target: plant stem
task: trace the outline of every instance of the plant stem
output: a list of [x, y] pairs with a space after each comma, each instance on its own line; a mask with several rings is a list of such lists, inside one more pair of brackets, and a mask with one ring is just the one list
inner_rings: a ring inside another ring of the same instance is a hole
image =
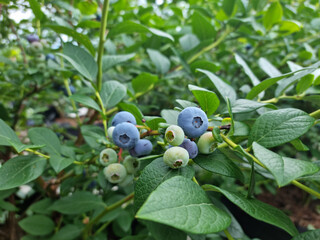
[[228, 240], [234, 240], [234, 239], [231, 235], [227, 229], [225, 229], [224, 232]]
[[[299, 182], [295, 180], [294, 180], [290, 183], [296, 186], [314, 196], [320, 199], [320, 193], [319, 193], [312, 189]], [[232, 141], [233, 140], [228, 139], [225, 135], [221, 134], [221, 136], [226, 143], [231, 147], [234, 149], [236, 146], [237, 148], [237, 144]], [[262, 167], [266, 169], [268, 168], [262, 163], [253, 155], [249, 153], [247, 153], [252, 159], [253, 160]]]
[[102, 15], [100, 31], [99, 42], [98, 55], [97, 62], [98, 66], [97, 83], [97, 87], [98, 91], [100, 91], [102, 86], [102, 58], [104, 51], [105, 34], [106, 34], [107, 21], [109, 8], [109, 0], [104, 0], [103, 6], [102, 9]]
[[302, 98], [304, 95], [304, 94], [302, 95], [298, 95], [290, 96], [282, 95], [278, 97], [272, 98], [268, 100], [263, 100], [258, 102], [267, 103], [276, 103], [281, 99], [289, 99], [298, 100], [302, 100]]
[[[187, 62], [189, 64], [196, 60], [196, 59], [204, 53], [207, 52], [216, 47], [232, 32], [232, 28], [228, 26], [227, 27], [224, 33], [214, 42], [208, 46], [203, 48], [202, 50], [198, 52], [190, 58]], [[181, 65], [175, 69], [178, 71], [180, 70], [184, 67]]]
[[71, 99], [69, 98], [73, 95], [72, 94], [69, 84], [68, 79], [64, 78], [64, 84], [67, 91], [68, 96], [71, 103], [73, 109], [76, 115], [76, 119], [77, 119], [78, 126], [81, 126], [81, 122], [80, 118], [78, 114], [78, 110], [73, 99]]
[[100, 106], [102, 110], [102, 114], [101, 112], [103, 123], [104, 129], [106, 138], [108, 138], [107, 125], [107, 117], [104, 105], [103, 104], [101, 97], [98, 91], [95, 92], [95, 93], [98, 100]]
[[48, 159], [51, 157], [47, 155], [46, 155], [32, 149], [28, 148], [24, 150], [26, 150], [27, 151], [35, 154], [45, 158]]
[[108, 213], [113, 210], [119, 207], [124, 203], [130, 200], [134, 197], [134, 193], [132, 193], [130, 194], [124, 198], [113, 204], [107, 207], [97, 216], [93, 219], [87, 224], [83, 231], [83, 239], [86, 239], [91, 231], [92, 226], [98, 222], [103, 217]]
[[320, 109], [318, 110], [313, 112], [309, 114], [310, 116], [315, 118], [318, 119], [320, 118]]

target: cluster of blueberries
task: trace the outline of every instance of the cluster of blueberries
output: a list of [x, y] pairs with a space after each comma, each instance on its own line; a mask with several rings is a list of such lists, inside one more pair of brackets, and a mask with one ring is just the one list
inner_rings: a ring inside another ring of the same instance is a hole
[[[214, 137], [211, 131], [208, 131], [208, 119], [204, 111], [196, 107], [188, 107], [179, 113], [178, 118], [178, 125], [169, 125], [164, 134], [164, 139], [168, 146], [163, 156], [164, 162], [170, 167], [174, 169], [186, 166], [190, 159], [195, 158], [199, 152], [203, 154], [208, 154], [214, 151], [217, 146], [217, 142]], [[116, 114], [112, 121], [112, 127], [108, 128], [108, 135], [112, 137], [114, 144], [121, 148], [129, 151], [130, 155], [125, 158], [122, 164], [117, 162], [117, 154], [114, 149], [109, 148], [102, 151], [100, 155], [100, 162], [105, 166], [104, 173], [109, 182], [114, 183], [123, 183], [132, 178], [134, 173], [139, 170], [139, 164], [138, 157], [149, 155], [152, 151], [153, 147], [151, 142], [146, 139], [140, 139], [140, 133], [136, 126], [136, 119], [130, 112], [123, 111]], [[128, 179], [128, 173], [130, 177]], [[196, 144], [196, 139], [198, 139]]]

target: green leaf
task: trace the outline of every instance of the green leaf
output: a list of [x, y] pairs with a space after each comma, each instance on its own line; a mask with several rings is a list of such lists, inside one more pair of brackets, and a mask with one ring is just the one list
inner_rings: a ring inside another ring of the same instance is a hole
[[279, 186], [280, 187], [284, 186], [288, 184], [293, 180], [305, 175], [312, 174], [318, 171], [320, 169], [316, 165], [310, 162], [283, 157], [267, 149], [258, 144], [259, 143], [254, 142], [252, 146], [253, 146], [254, 154], [267, 168], [272, 174], [275, 178]]
[[45, 15], [44, 14], [41, 10], [41, 6], [39, 2], [35, 0], [28, 0], [29, 3], [33, 13], [34, 13], [35, 17], [41, 21], [43, 21], [45, 19]]
[[215, 37], [216, 32], [214, 28], [206, 17], [202, 15], [199, 11], [194, 11], [193, 15], [191, 16], [191, 20], [192, 30], [195, 35], [201, 40], [212, 39]]
[[229, 85], [219, 78], [219, 77], [212, 73], [206, 70], [201, 69], [197, 69], [197, 71], [204, 73], [211, 81], [217, 90], [223, 98], [228, 97], [232, 103], [236, 100], [236, 93], [234, 89]]
[[102, 111], [98, 104], [91, 98], [85, 95], [77, 94], [73, 94], [75, 95], [70, 96], [70, 100], [71, 99], [84, 105], [94, 109], [100, 112]]
[[271, 63], [265, 58], [264, 57], [260, 57], [258, 61], [259, 66], [268, 76], [272, 78], [278, 77], [283, 74]]
[[[275, 109], [276, 108], [274, 105], [266, 103], [258, 102], [245, 99], [237, 99], [232, 105], [232, 112], [235, 113], [246, 113], [254, 111], [262, 107], [267, 107]], [[226, 110], [223, 112], [225, 114], [229, 112]]]
[[301, 94], [305, 92], [308, 88], [312, 86], [314, 77], [314, 75], [310, 74], [309, 74], [305, 76], [300, 79], [296, 87], [296, 90], [297, 94]]
[[94, 1], [82, 1], [77, 4], [77, 7], [83, 15], [88, 15], [95, 14], [97, 12], [98, 4]]
[[155, 240], [185, 240], [187, 236], [186, 235], [184, 232], [169, 226], [157, 223], [155, 222], [147, 221], [143, 223], [147, 226], [147, 227], [152, 236]]
[[140, 74], [137, 77], [132, 80], [132, 86], [136, 94], [139, 93], [144, 93], [152, 89], [155, 83], [158, 82], [158, 76], [148, 73], [144, 72]]
[[320, 95], [311, 95], [307, 96], [304, 96], [302, 99], [302, 100], [311, 102], [319, 106], [320, 106]]
[[196, 35], [189, 33], [187, 34], [186, 34], [179, 39], [179, 42], [182, 48], [185, 52], [190, 50], [194, 48], [199, 45], [200, 42]]
[[229, 226], [231, 222], [230, 216], [226, 213], [213, 205], [202, 188], [191, 180], [181, 176], [176, 176], [160, 184], [155, 191], [151, 193], [147, 200], [138, 212], [136, 216], [138, 218], [165, 224], [181, 230], [196, 234], [207, 234], [221, 231]]
[[254, 141], [267, 148], [274, 147], [293, 140], [299, 137], [307, 132], [312, 126], [315, 120], [306, 113], [298, 109], [289, 108], [267, 112], [261, 115], [255, 122], [252, 128], [248, 141], [248, 145], [251, 145]]
[[147, 126], [151, 128], [153, 130], [157, 130], [159, 127], [159, 123], [164, 123], [166, 122], [163, 118], [159, 117], [147, 116], [143, 117], [145, 118], [146, 122], [145, 122]]
[[[250, 79], [253, 85], [254, 86], [258, 85], [260, 82], [260, 81], [255, 75], [244, 60], [237, 54], [235, 54], [235, 59], [238, 64], [241, 65], [244, 70], [246, 74]], [[262, 98], [263, 96], [264, 95], [260, 96]]]
[[180, 175], [191, 179], [194, 175], [194, 169], [189, 166], [182, 168], [177, 169], [173, 169], [168, 166], [164, 163], [163, 158], [158, 158], [154, 160], [149, 164], [145, 167], [137, 182], [136, 181], [135, 189], [134, 206], [137, 211], [146, 200], [151, 193], [163, 182], [168, 179]]
[[11, 212], [15, 212], [15, 211], [19, 210], [16, 206], [9, 202], [7, 202], [3, 200], [0, 199], [0, 209], [3, 209]]
[[57, 173], [58, 173], [64, 169], [69, 166], [73, 163], [73, 159], [69, 158], [62, 157], [61, 155], [51, 155], [49, 161], [50, 164], [56, 172]]
[[90, 125], [84, 125], [80, 127], [81, 131], [81, 132], [86, 142], [90, 147], [94, 148], [98, 148], [100, 147], [102, 142], [105, 141], [105, 133], [103, 129], [98, 126]]
[[55, 225], [54, 223], [49, 217], [41, 215], [35, 215], [25, 218], [18, 223], [21, 228], [28, 233], [37, 236], [42, 236], [50, 234], [54, 229]]
[[236, 4], [237, 0], [223, 0], [222, 7], [223, 11], [229, 16], [231, 16], [233, 13], [236, 6]]
[[29, 207], [29, 210], [33, 211], [35, 213], [46, 214], [51, 213], [51, 209], [50, 211], [49, 208], [52, 204], [53, 202], [53, 200], [49, 198], [45, 198], [33, 204]]
[[19, 143], [21, 142], [20, 140], [13, 130], [1, 119], [0, 120], [0, 145], [5, 146], [9, 146], [13, 145], [10, 143], [15, 142]]
[[316, 229], [318, 230], [312, 230], [302, 233], [297, 236], [296, 236], [290, 240], [311, 240], [320, 239], [320, 229]]
[[178, 99], [176, 99], [176, 101], [182, 108], [193, 107], [197, 107], [197, 104], [189, 101]]
[[285, 20], [287, 21], [282, 21], [280, 25], [279, 32], [282, 36], [284, 36], [289, 35], [293, 33], [298, 32], [303, 28], [303, 25], [299, 22], [295, 20]]
[[151, 60], [156, 67], [157, 73], [164, 74], [168, 72], [170, 68], [170, 62], [168, 58], [158, 51], [156, 50], [151, 49], [147, 49], [147, 52]]
[[35, 156], [29, 155], [27, 156], [21, 156], [15, 157], [6, 162], [0, 169], [0, 190], [10, 189], [27, 183], [32, 181], [40, 176], [43, 172], [45, 168], [46, 164], [46, 159]]
[[77, 239], [80, 235], [82, 230], [79, 226], [73, 225], [68, 224], [63, 227], [56, 233], [55, 234], [50, 240], [70, 240]]
[[135, 55], [135, 53], [130, 53], [132, 54], [115, 55], [109, 55], [103, 56], [102, 61], [103, 70], [104, 72], [113, 67], [120, 64], [121, 63], [125, 62], [130, 59], [134, 57]]
[[106, 206], [98, 196], [91, 193], [92, 192], [79, 191], [74, 193], [70, 196], [64, 197], [54, 203], [49, 209], [52, 210], [57, 211], [64, 214], [80, 214], [93, 210], [100, 208], [106, 207]]
[[243, 182], [244, 181], [244, 177], [240, 169], [236, 164], [217, 149], [211, 154], [209, 155], [198, 155], [193, 161], [201, 167], [211, 172], [223, 175], [228, 177], [232, 177], [237, 179]]
[[297, 139], [295, 139], [289, 142], [296, 148], [294, 149], [297, 149], [299, 151], [309, 151], [310, 149], [304, 144], [303, 143], [298, 137]]
[[79, 28], [93, 28], [91, 29], [99, 28], [101, 27], [101, 23], [93, 20], [83, 20], [85, 21], [81, 21], [77, 26]]
[[136, 120], [138, 125], [142, 125], [143, 124], [142, 119], [144, 119], [144, 117], [141, 111], [140, 110], [135, 104], [131, 103], [120, 103], [119, 106], [119, 108], [123, 110], [123, 111], [127, 111], [133, 114]]
[[95, 50], [88, 36], [77, 32], [77, 31], [64, 26], [54, 25], [46, 25], [46, 27], [48, 27], [52, 29], [54, 31], [59, 34], [64, 34], [71, 37], [76, 41], [84, 45], [87, 50], [92, 54], [90, 55], [95, 55]]
[[206, 89], [189, 84], [188, 87], [189, 89], [193, 94], [197, 100], [202, 110], [204, 110], [208, 116], [212, 115], [218, 108], [220, 104], [220, 103], [219, 99], [215, 93]]
[[172, 124], [177, 125], [177, 121], [179, 113], [178, 111], [174, 110], [163, 109], [161, 112], [161, 116], [165, 119], [168, 124]]
[[174, 39], [171, 35], [160, 30], [159, 29], [149, 28], [139, 23], [138, 23], [131, 21], [126, 21], [119, 23], [113, 27], [111, 29], [108, 35], [109, 37], [113, 37], [119, 34], [125, 33], [129, 34], [138, 32], [141, 33], [151, 33], [159, 37], [167, 38], [168, 39], [172, 41], [174, 41]]
[[97, 64], [94, 59], [88, 52], [81, 48], [77, 46], [75, 46], [69, 43], [66, 43], [63, 49], [63, 54], [61, 53], [57, 53], [57, 54], [62, 56], [63, 57], [81, 74], [86, 78], [92, 81], [94, 81], [96, 77], [98, 70]]
[[199, 68], [199, 69], [208, 70], [210, 72], [216, 72], [220, 70], [221, 68], [221, 67], [218, 63], [214, 63], [210, 61], [206, 60], [199, 60], [190, 64], [190, 67], [193, 73], [197, 75], [203, 75], [195, 70]]
[[280, 3], [278, 1], [274, 1], [276, 2], [271, 3], [263, 17], [263, 24], [268, 31], [274, 24], [275, 24], [281, 21], [283, 13], [282, 7]]
[[113, 107], [119, 103], [126, 95], [127, 91], [125, 86], [117, 81], [110, 80], [112, 81], [107, 81], [103, 83], [102, 88], [100, 92], [101, 97], [105, 108], [109, 108]]
[[203, 185], [203, 188], [207, 191], [218, 191], [226, 197], [232, 202], [239, 207], [244, 211], [251, 216], [256, 219], [270, 224], [280, 228], [286, 231], [292, 236], [297, 235], [298, 232], [294, 225], [288, 216], [286, 216], [283, 212], [276, 208], [260, 201], [255, 199], [248, 199], [243, 195], [239, 193], [231, 192], [217, 187], [212, 185]]
[[26, 145], [20, 142], [21, 141], [17, 142], [9, 140], [8, 141], [15, 150], [19, 153], [27, 149], [27, 148], [32, 149], [38, 149], [43, 147], [46, 145]]

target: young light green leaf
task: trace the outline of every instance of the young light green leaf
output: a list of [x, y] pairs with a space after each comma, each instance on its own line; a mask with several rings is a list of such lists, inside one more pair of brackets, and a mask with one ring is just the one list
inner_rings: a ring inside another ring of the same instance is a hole
[[206, 70], [201, 69], [197, 69], [197, 71], [204, 73], [211, 81], [216, 89], [220, 94], [223, 99], [225, 99], [225, 97], [228, 97], [232, 103], [236, 100], [237, 97], [236, 94], [235, 90], [229, 85], [219, 78], [219, 77], [212, 73]]
[[97, 64], [94, 59], [88, 52], [81, 48], [77, 46], [75, 46], [69, 43], [68, 43], [64, 45], [63, 54], [61, 53], [57, 53], [57, 54], [62, 56], [63, 57], [81, 74], [86, 78], [92, 81], [94, 81], [96, 77], [98, 70]]
[[43, 215], [34, 215], [23, 219], [18, 223], [21, 228], [28, 233], [37, 236], [42, 236], [50, 234], [54, 229], [55, 225], [53, 221], [48, 217]]
[[157, 73], [164, 74], [168, 72], [170, 68], [170, 62], [168, 58], [158, 51], [153, 49], [147, 49], [147, 52], [151, 60], [156, 67]]
[[189, 84], [188, 87], [189, 89], [193, 94], [197, 100], [202, 110], [204, 110], [208, 116], [212, 115], [218, 108], [220, 104], [220, 103], [219, 99], [215, 93], [206, 89]]
[[302, 176], [312, 174], [320, 170], [315, 164], [310, 162], [283, 157], [267, 149], [258, 144], [259, 143], [253, 142], [253, 148], [255, 156], [264, 164], [273, 175], [277, 182], [280, 187], [284, 186], [288, 184], [292, 181]]
[[0, 190], [10, 189], [27, 183], [39, 177], [43, 172], [45, 168], [46, 164], [46, 159], [35, 156], [29, 155], [27, 156], [19, 156], [11, 159], [4, 164], [0, 169]]
[[99, 197], [95, 195], [90, 192], [80, 191], [74, 193], [70, 196], [64, 197], [54, 203], [49, 209], [52, 210], [57, 211], [64, 214], [80, 214], [96, 209], [106, 207], [106, 206]]
[[68, 27], [56, 25], [46, 25], [46, 27], [48, 27], [55, 31], [57, 33], [63, 34], [67, 35], [71, 37], [76, 41], [84, 45], [86, 48], [91, 54], [91, 55], [95, 55], [95, 50], [88, 36], [77, 32], [77, 31], [72, 29]]
[[102, 61], [103, 67], [103, 71], [106, 71], [114, 66], [119, 65], [121, 63], [125, 62], [130, 59], [134, 57], [135, 55], [135, 53], [130, 53], [132, 54], [115, 55], [109, 55], [103, 56]]
[[85, 15], [89, 15], [93, 14], [97, 12], [98, 4], [94, 1], [80, 1], [79, 3], [78, 1], [77, 7], [80, 11], [81, 13]]
[[229, 177], [235, 178], [243, 182], [244, 178], [244, 177], [240, 169], [236, 164], [217, 149], [211, 154], [209, 155], [199, 155], [194, 159], [193, 159], [195, 163], [199, 165], [201, 167], [211, 172], [223, 175]]
[[196, 234], [207, 234], [221, 231], [229, 226], [231, 222], [230, 216], [225, 212], [214, 206], [200, 186], [195, 183], [191, 180], [181, 176], [177, 176], [167, 180], [158, 186], [156, 190], [149, 196], [147, 200], [138, 212], [136, 216], [138, 218], [152, 221], [168, 225], [181, 230]]
[[310, 149], [304, 144], [303, 143], [298, 137], [297, 139], [295, 139], [289, 142], [296, 148], [294, 149], [297, 149], [299, 151], [309, 151]]
[[73, 94], [75, 95], [70, 96], [70, 100], [71, 99], [84, 105], [96, 110], [100, 112], [102, 111], [98, 104], [91, 98], [85, 95], [77, 94]]
[[212, 185], [205, 185], [201, 186], [207, 191], [219, 191], [232, 202], [235, 204], [252, 217], [264, 222], [271, 224], [284, 230], [292, 236], [298, 235], [298, 232], [294, 225], [288, 216], [286, 216], [283, 212], [276, 208], [272, 206], [255, 199], [248, 199], [243, 195], [239, 193], [231, 192], [217, 187]]
[[180, 175], [191, 179], [194, 175], [194, 169], [189, 166], [182, 168], [177, 169], [173, 169], [164, 163], [163, 158], [158, 158], [152, 161], [149, 165], [145, 167], [137, 182], [135, 186], [135, 193], [134, 206], [137, 211], [142, 205], [148, 197], [161, 183], [170, 178]]
[[100, 92], [101, 97], [105, 108], [109, 108], [113, 107], [119, 103], [126, 95], [127, 91], [125, 86], [117, 81], [111, 80], [112, 81], [107, 81], [103, 83], [102, 88]]
[[267, 148], [274, 147], [293, 140], [299, 137], [307, 132], [312, 126], [315, 120], [306, 113], [298, 109], [289, 108], [267, 112], [261, 115], [255, 122], [252, 128], [248, 141], [248, 145], [251, 145], [254, 141]]
[[268, 8], [267, 12], [264, 14], [263, 19], [263, 24], [268, 31], [274, 24], [275, 24], [281, 21], [283, 13], [282, 7], [278, 0], [274, 2], [272, 2]]

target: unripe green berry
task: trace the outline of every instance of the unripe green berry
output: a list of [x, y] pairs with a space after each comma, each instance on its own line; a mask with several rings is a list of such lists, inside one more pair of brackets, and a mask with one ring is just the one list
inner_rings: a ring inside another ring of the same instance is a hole
[[137, 158], [131, 156], [127, 156], [127, 158], [126, 156], [123, 162], [123, 164], [129, 174], [133, 174], [137, 172], [139, 170], [140, 166], [140, 161], [137, 160]]
[[116, 163], [117, 161], [117, 153], [115, 152], [116, 151], [110, 148], [106, 148], [108, 149], [104, 149], [100, 154], [100, 157], [99, 161], [103, 166], [107, 166], [112, 163]]
[[116, 127], [112, 126], [107, 129], [108, 136], [111, 141], [113, 141], [112, 137], [113, 131], [115, 128]]
[[164, 162], [170, 167], [176, 169], [174, 168], [179, 168], [183, 167], [187, 165], [189, 160], [189, 155], [187, 150], [181, 147], [171, 147], [165, 151], [163, 158]]
[[212, 132], [207, 132], [200, 136], [200, 137], [197, 144], [198, 145], [198, 149], [200, 153], [205, 154], [209, 154], [213, 152], [217, 146], [218, 144], [214, 137], [213, 136]]
[[39, 42], [32, 42], [30, 48], [31, 51], [35, 53], [39, 53], [38, 52], [43, 50], [43, 45]]
[[105, 176], [110, 183], [119, 183], [123, 181], [127, 175], [126, 169], [125, 168], [122, 164], [118, 163], [113, 163], [104, 168], [103, 172]]
[[174, 146], [178, 146], [178, 145], [182, 144], [182, 143], [184, 139], [184, 132], [182, 128], [176, 125], [171, 125], [166, 129], [165, 136], [166, 141], [170, 144]]

